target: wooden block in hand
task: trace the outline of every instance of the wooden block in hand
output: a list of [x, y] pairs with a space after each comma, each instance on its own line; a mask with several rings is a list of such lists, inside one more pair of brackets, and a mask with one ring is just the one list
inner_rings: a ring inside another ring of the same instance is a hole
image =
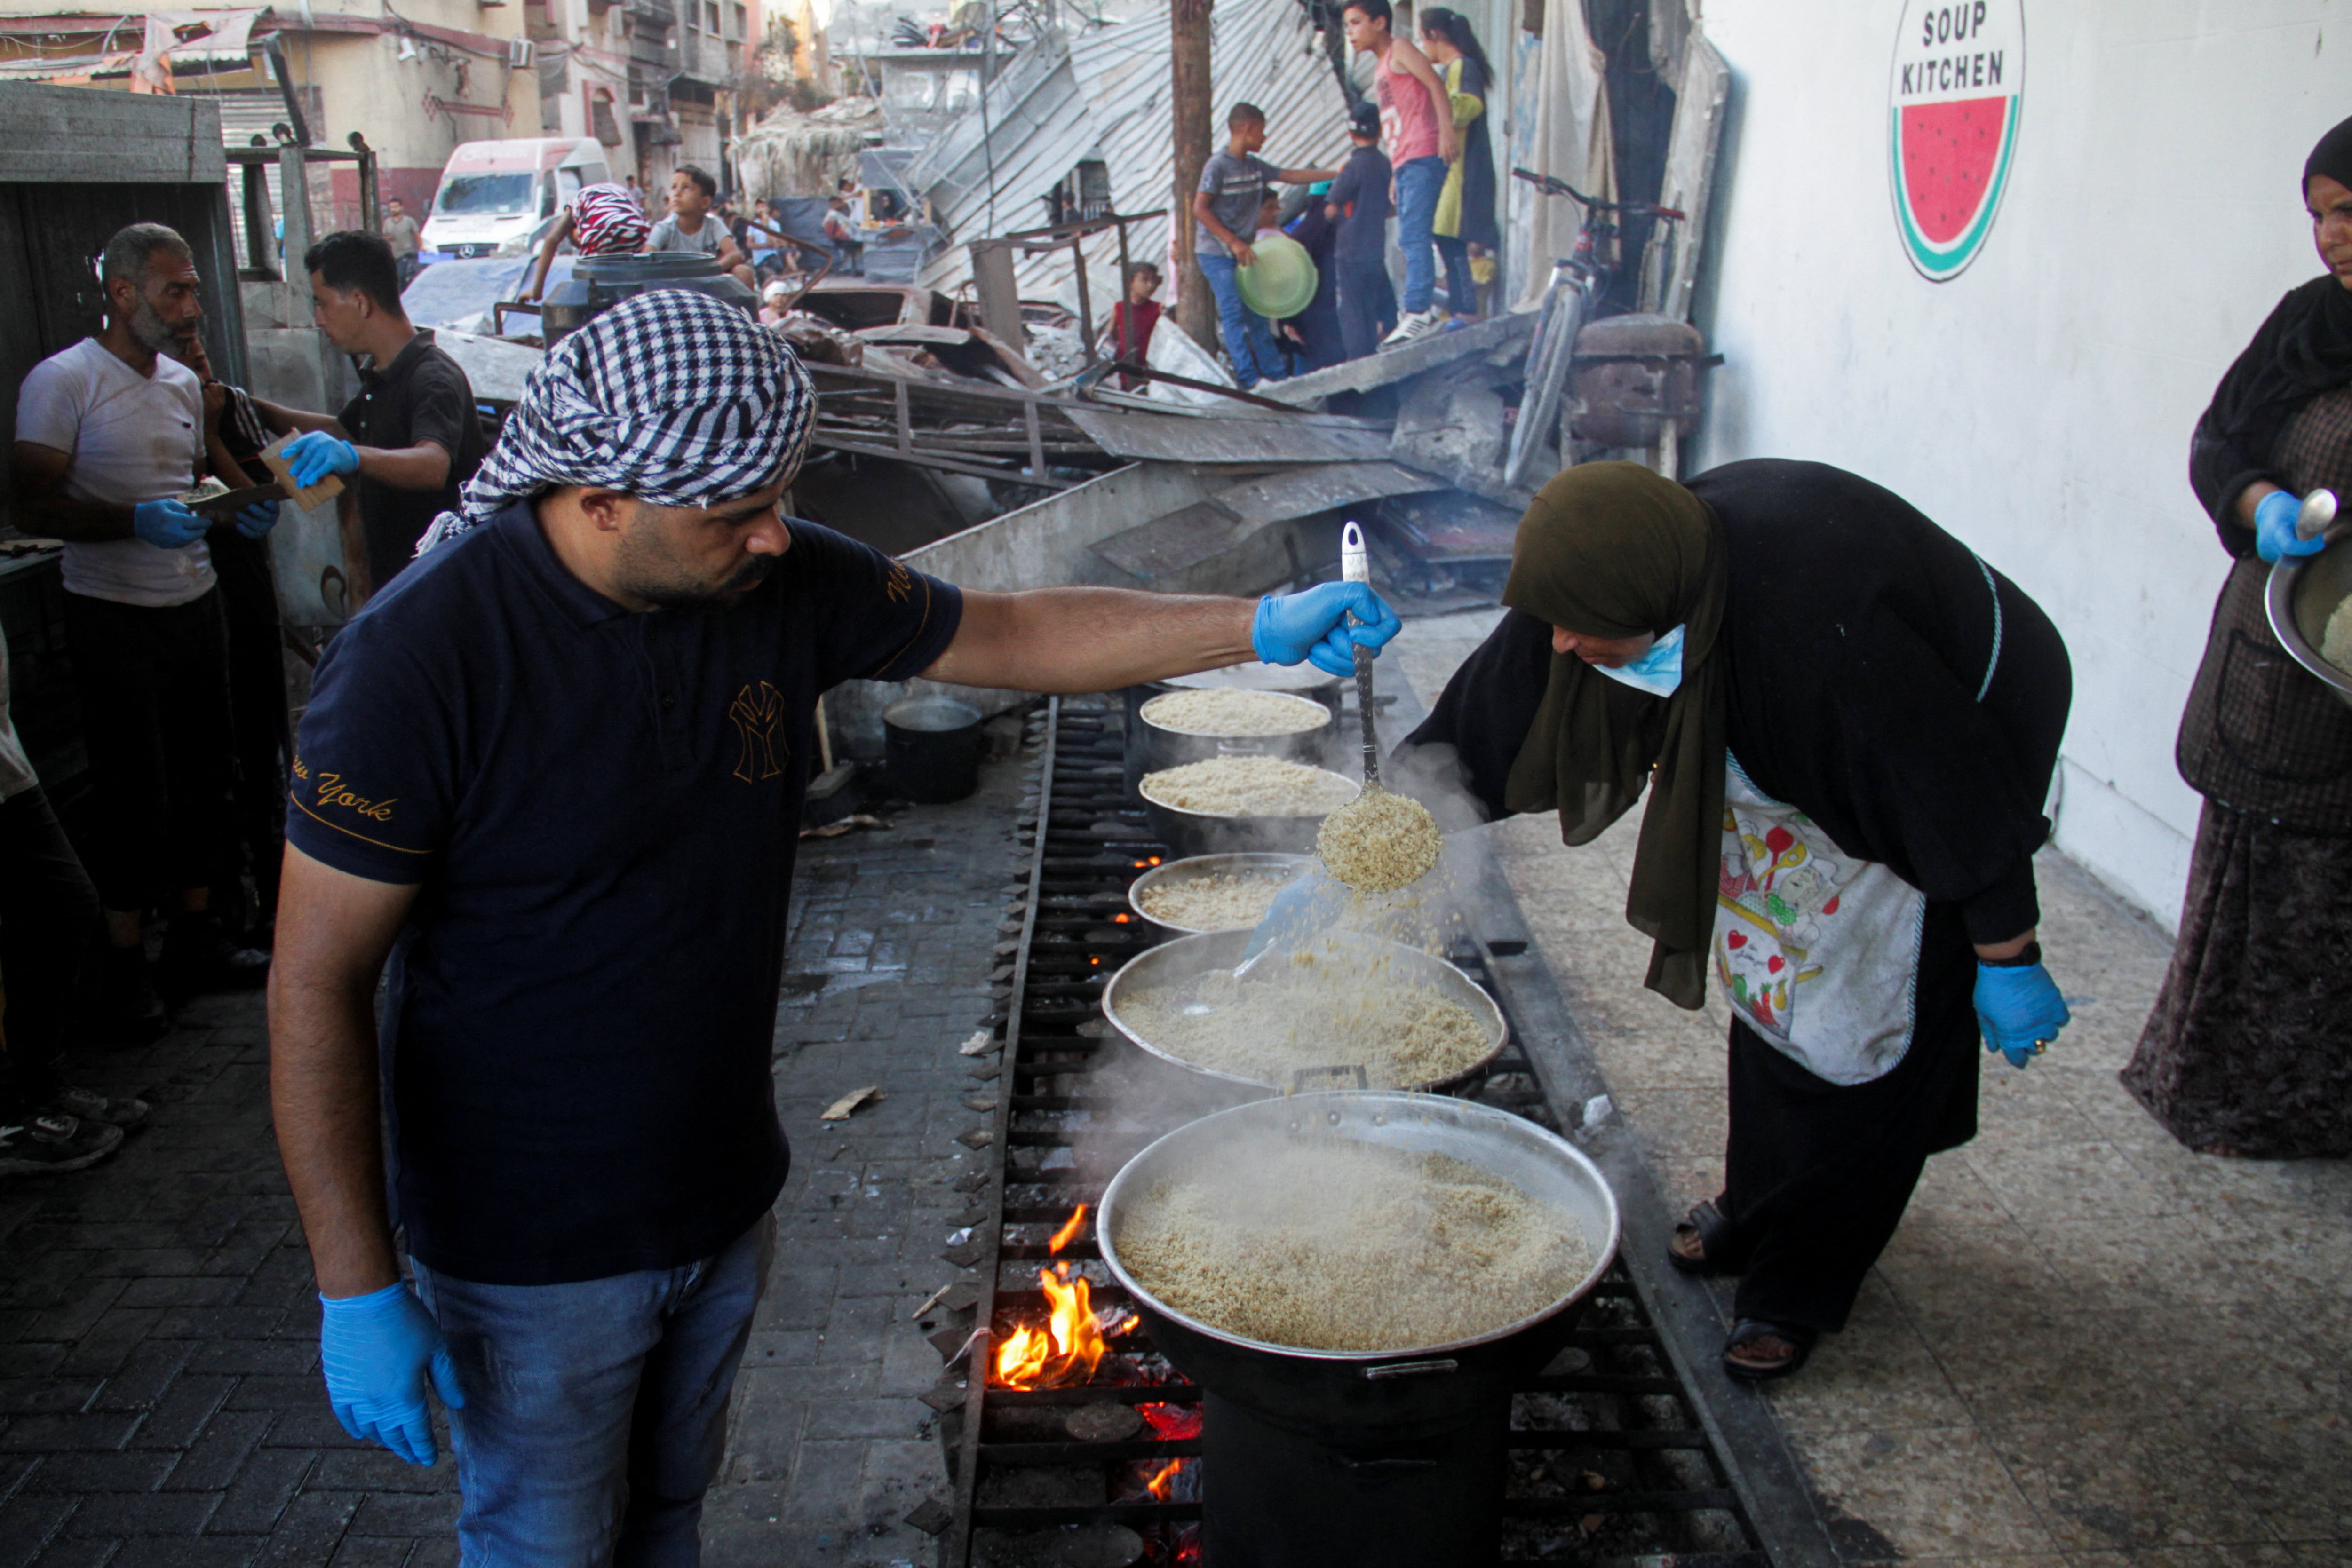
[[299, 433], [289, 432], [265, 447], [259, 455], [298, 508], [308, 509], [341, 494], [344, 487], [341, 476], [331, 474], [308, 489], [298, 489], [293, 479], [290, 465], [282, 455], [284, 449]]

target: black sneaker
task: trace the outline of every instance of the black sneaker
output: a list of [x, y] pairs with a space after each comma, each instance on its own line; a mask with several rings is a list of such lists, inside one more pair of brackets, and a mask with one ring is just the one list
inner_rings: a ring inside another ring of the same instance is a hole
[[209, 912], [181, 912], [173, 915], [165, 936], [160, 967], [162, 989], [175, 999], [205, 993], [255, 989], [266, 984], [270, 958], [267, 952], [237, 946], [224, 932]]
[[103, 1043], [113, 1045], [142, 1045], [159, 1038], [169, 1029], [169, 1019], [154, 982], [143, 946], [120, 947], [107, 945], [100, 962], [100, 999], [90, 1026]]
[[124, 1140], [122, 1128], [98, 1122], [85, 1122], [70, 1114], [39, 1113], [24, 1122], [0, 1121], [0, 1176], [72, 1172], [92, 1166], [112, 1153]]
[[152, 1110], [146, 1101], [131, 1096], [107, 1096], [87, 1088], [68, 1087], [58, 1090], [44, 1106], [44, 1113], [120, 1128], [127, 1132], [143, 1126], [149, 1120]]

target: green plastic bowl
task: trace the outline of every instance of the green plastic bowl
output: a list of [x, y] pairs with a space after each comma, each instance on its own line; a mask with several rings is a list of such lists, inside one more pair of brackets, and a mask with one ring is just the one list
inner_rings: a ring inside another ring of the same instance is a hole
[[1236, 273], [1243, 302], [1256, 314], [1276, 320], [1297, 315], [1312, 299], [1318, 285], [1318, 270], [1305, 246], [1285, 235], [1251, 242], [1255, 262]]

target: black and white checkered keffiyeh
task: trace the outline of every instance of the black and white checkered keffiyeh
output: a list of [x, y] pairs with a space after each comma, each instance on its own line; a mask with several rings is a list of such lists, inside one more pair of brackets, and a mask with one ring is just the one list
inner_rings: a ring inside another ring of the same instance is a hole
[[489, 520], [506, 506], [559, 486], [591, 486], [620, 490], [657, 506], [708, 507], [749, 495], [796, 474], [807, 445], [817, 403], [812, 381], [787, 343], [740, 309], [703, 293], [659, 287], [633, 296], [558, 342], [530, 378], [497, 443], [464, 489], [461, 512], [441, 514], [419, 543], [418, 554]]

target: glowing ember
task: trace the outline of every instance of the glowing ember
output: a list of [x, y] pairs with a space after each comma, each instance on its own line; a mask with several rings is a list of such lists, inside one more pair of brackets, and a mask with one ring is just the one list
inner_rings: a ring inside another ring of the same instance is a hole
[[1056, 1254], [1079, 1235], [1082, 1230], [1088, 1206], [1081, 1203], [1064, 1225], [1051, 1239], [1049, 1244], [1049, 1254]]
[[1203, 1427], [1204, 1418], [1202, 1407], [1181, 1406], [1164, 1403], [1138, 1405], [1137, 1412], [1151, 1428], [1155, 1437], [1164, 1441], [1200, 1437]]
[[1180, 1473], [1192, 1461], [1184, 1458], [1171, 1459], [1160, 1468], [1146, 1482], [1146, 1489], [1155, 1500], [1169, 1501]]
[[1049, 1303], [1049, 1318], [1044, 1331], [1025, 1324], [1008, 1336], [997, 1351], [994, 1368], [997, 1383], [1017, 1389], [1057, 1386], [1089, 1377], [1109, 1349], [1092, 1305], [1089, 1282], [1081, 1275], [1073, 1275], [1066, 1260], [1039, 1273], [1039, 1281]]

